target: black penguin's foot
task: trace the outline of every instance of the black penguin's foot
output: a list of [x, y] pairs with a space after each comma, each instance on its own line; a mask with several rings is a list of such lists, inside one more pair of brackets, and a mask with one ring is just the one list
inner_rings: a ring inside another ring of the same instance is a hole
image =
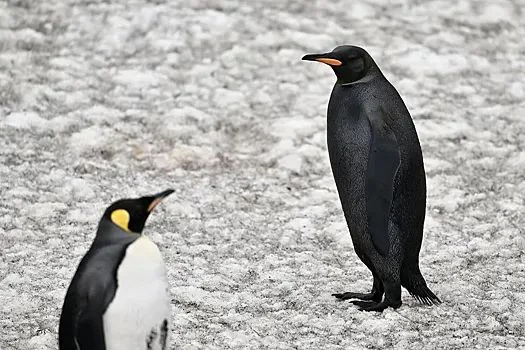
[[[376, 300], [377, 295], [376, 294], [378, 293], [362, 293], [347, 292], [343, 293], [335, 293], [331, 295], [333, 296], [340, 300], [356, 299], [365, 300]], [[381, 298], [381, 296], [378, 297]]]
[[379, 303], [374, 303], [368, 306], [366, 306], [360, 307], [360, 311], [372, 311], [381, 312], [385, 310], [386, 308], [391, 307], [395, 309], [397, 309], [401, 304], [401, 302], [397, 303], [395, 304], [397, 305], [393, 305], [390, 303], [384, 301]]
[[375, 303], [371, 305], [363, 307], [360, 307], [360, 311], [374, 311], [381, 312], [387, 308], [389, 306], [383, 302], [379, 303]]
[[359, 307], [360, 308], [365, 308], [378, 304], [378, 302], [374, 301], [362, 301], [354, 300], [356, 301], [351, 301], [351, 303]]

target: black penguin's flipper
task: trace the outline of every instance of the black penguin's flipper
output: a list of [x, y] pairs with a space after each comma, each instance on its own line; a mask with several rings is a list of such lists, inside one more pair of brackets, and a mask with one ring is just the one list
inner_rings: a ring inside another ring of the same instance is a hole
[[371, 129], [371, 136], [369, 156], [367, 168], [366, 185], [367, 220], [372, 242], [381, 255], [386, 256], [389, 251], [389, 246], [388, 225], [393, 196], [395, 177], [400, 165], [400, 152], [398, 143], [395, 135], [392, 129], [386, 123], [387, 115], [381, 110], [377, 110], [368, 115]]

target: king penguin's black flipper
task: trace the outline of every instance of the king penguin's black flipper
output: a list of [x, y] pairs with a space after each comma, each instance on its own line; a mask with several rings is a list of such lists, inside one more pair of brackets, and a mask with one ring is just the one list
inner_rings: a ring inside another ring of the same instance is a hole
[[367, 168], [366, 191], [367, 220], [373, 244], [382, 256], [386, 256], [389, 251], [389, 246], [388, 225], [393, 196], [394, 184], [395, 177], [400, 165], [400, 152], [396, 137], [391, 128], [387, 125], [386, 121], [387, 115], [381, 110], [376, 110], [368, 115], [371, 131], [370, 151]]
[[[105, 349], [103, 321], [103, 315], [109, 303], [112, 299], [115, 293], [116, 286], [114, 282], [108, 278], [100, 278], [97, 280], [93, 279], [98, 276], [87, 278], [83, 286], [83, 290], [78, 290], [78, 295], [79, 302], [77, 306], [78, 315], [74, 321], [74, 326], [75, 341], [80, 347], [80, 349]], [[88, 275], [85, 277], [91, 277]]]
[[64, 310], [68, 312], [68, 316], [62, 316], [59, 342], [61, 350], [105, 349], [104, 334], [102, 318], [104, 311], [101, 304], [97, 300], [101, 297], [93, 294], [95, 288], [96, 280], [95, 283], [83, 290], [68, 291], [68, 296], [64, 305]]
[[74, 321], [73, 327], [74, 329], [74, 341], [80, 349], [105, 349], [104, 332], [102, 319], [103, 311], [98, 308], [94, 309], [89, 307], [88, 301], [86, 298], [85, 302], [81, 303], [79, 313]]
[[108, 268], [108, 266], [117, 266], [121, 259], [127, 246], [112, 245], [102, 249], [90, 249], [81, 262], [66, 295], [60, 322], [60, 350], [106, 349], [103, 325], [103, 315], [115, 294], [117, 285], [114, 279], [116, 272], [116, 267]]

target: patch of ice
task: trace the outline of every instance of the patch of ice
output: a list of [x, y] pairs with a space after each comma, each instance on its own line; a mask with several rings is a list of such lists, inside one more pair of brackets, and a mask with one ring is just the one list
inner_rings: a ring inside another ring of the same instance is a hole
[[153, 158], [155, 166], [159, 169], [176, 169], [181, 167], [185, 169], [195, 170], [203, 167], [210, 166], [217, 160], [217, 155], [213, 147], [201, 146], [202, 147], [194, 146], [189, 146], [180, 144], [175, 146], [171, 151], [160, 154], [156, 154]]
[[424, 159], [424, 163], [426, 172], [442, 172], [449, 169], [453, 167], [452, 163], [444, 159], [439, 158], [425, 157]]
[[278, 162], [279, 167], [287, 169], [297, 174], [301, 173], [301, 169], [302, 163], [303, 161], [301, 156], [297, 154], [289, 154], [279, 159]]
[[396, 60], [394, 65], [406, 71], [410, 71], [414, 75], [430, 75], [434, 74], [439, 75], [445, 75], [456, 74], [469, 68], [469, 62], [464, 55], [456, 54], [440, 54], [427, 50], [420, 50], [413, 50], [403, 55], [402, 59]]
[[83, 179], [79, 178], [75, 178], [66, 182], [59, 190], [60, 195], [65, 199], [63, 200], [83, 201], [92, 199], [96, 197], [96, 194], [94, 189], [89, 182]]
[[524, 166], [525, 168], [525, 151], [522, 151], [517, 153], [510, 157], [507, 161], [507, 166], [509, 166], [509, 168], [516, 168], [523, 169]]
[[516, 82], [511, 83], [508, 89], [508, 90], [512, 97], [521, 100], [525, 97], [525, 91], [524, 84], [521, 82], [516, 81]]
[[131, 22], [131, 27], [135, 30], [140, 32], [145, 33], [151, 30], [151, 28], [158, 24], [159, 20], [159, 16], [163, 13], [162, 12], [161, 8], [153, 6], [142, 7], [133, 17], [133, 19]]
[[[100, 42], [98, 44], [98, 48], [108, 53], [120, 52], [125, 45], [129, 45], [128, 38], [131, 34], [132, 28], [129, 21], [124, 17], [117, 14], [113, 14], [106, 17], [105, 31], [101, 38]], [[79, 22], [79, 25], [86, 26], [93, 26], [93, 22], [86, 20]]]
[[286, 29], [282, 33], [283, 37], [288, 39], [298, 46], [308, 50], [312, 50], [312, 52], [320, 52], [320, 50], [331, 50], [335, 45], [335, 38], [326, 34], [308, 33]]
[[76, 133], [72, 134], [69, 140], [70, 148], [77, 153], [86, 153], [91, 152], [94, 150], [99, 150], [104, 148], [110, 140], [111, 138], [109, 135], [109, 130], [101, 127], [97, 125], [92, 126], [84, 129]]
[[20, 129], [44, 129], [48, 126], [48, 122], [45, 118], [40, 117], [38, 113], [31, 111], [26, 112], [15, 112], [8, 114], [4, 122], [4, 123], [9, 126]]
[[65, 131], [77, 122], [72, 118], [67, 118], [69, 117], [59, 115], [53, 118], [49, 121], [49, 128], [54, 131], [57, 132], [61, 132]]
[[242, 92], [223, 88], [219, 88], [214, 92], [213, 101], [216, 106], [220, 108], [238, 108], [239, 105], [245, 105], [244, 95]]
[[127, 69], [125, 70], [121, 70], [115, 75], [113, 79], [116, 83], [120, 84], [125, 85], [130, 88], [137, 89], [143, 89], [153, 87], [159, 85], [162, 78], [158, 73], [151, 71], [143, 71], [135, 69]]
[[489, 3], [482, 7], [482, 11], [480, 15], [475, 17], [479, 21], [490, 23], [505, 22], [509, 22], [513, 21], [514, 13], [513, 5], [507, 2], [503, 1], [499, 1], [496, 3]]
[[50, 332], [42, 332], [42, 333], [36, 336], [31, 337], [27, 342], [26, 349], [31, 350], [40, 350], [51, 349], [55, 348], [57, 340], [55, 338], [54, 334]]
[[43, 34], [38, 32], [31, 28], [24, 28], [17, 31], [17, 36], [22, 40], [29, 42], [42, 42], [45, 38]]
[[300, 137], [309, 135], [313, 133], [317, 130], [317, 123], [315, 120], [306, 118], [297, 117], [295, 118], [283, 118], [275, 120], [272, 124], [272, 128], [271, 132], [276, 136], [293, 139]]
[[434, 139], [450, 139], [462, 137], [471, 134], [472, 127], [465, 121], [453, 121], [449, 120], [445, 121], [434, 118], [432, 119], [417, 120], [417, 129], [421, 139], [425, 140]]
[[233, 302], [233, 301], [230, 295], [226, 295], [221, 292], [210, 292], [198, 287], [190, 286], [181, 286], [177, 287], [174, 287], [170, 290], [172, 298], [173, 298], [180, 302], [187, 303], [196, 303], [196, 304], [208, 307], [213, 310], [220, 311], [224, 308], [228, 308]]
[[250, 334], [248, 334], [244, 331], [233, 331], [229, 330], [221, 333], [220, 336], [226, 338], [226, 342], [231, 346], [233, 347], [246, 346], [253, 337], [254, 339], [254, 335]]
[[306, 218], [295, 218], [291, 220], [284, 226], [293, 230], [300, 231], [304, 229], [305, 228], [310, 228], [312, 227], [312, 223], [310, 219]]
[[443, 191], [444, 185], [441, 189], [439, 197], [433, 197], [431, 204], [434, 207], [439, 207], [443, 209], [448, 212], [454, 212], [464, 201], [465, 192], [463, 190], [452, 188], [450, 188], [444, 192]]
[[337, 220], [327, 226], [324, 230], [326, 234], [330, 236], [333, 240], [337, 242], [340, 247], [348, 248], [351, 244], [350, 234], [343, 215], [337, 217]]
[[6, 285], [15, 285], [19, 284], [24, 281], [24, 280], [21, 275], [20, 275], [16, 273], [9, 273], [1, 282], [1, 284]]
[[97, 124], [109, 123], [113, 123], [117, 121], [122, 116], [122, 112], [116, 109], [107, 107], [102, 105], [93, 105], [87, 109], [82, 112], [82, 117], [83, 119], [95, 122]]
[[67, 209], [67, 205], [63, 203], [56, 203], [50, 202], [48, 203], [37, 203], [31, 204], [23, 208], [22, 212], [24, 215], [38, 219], [43, 219], [51, 217], [56, 216], [58, 211]]
[[181, 201], [175, 201], [171, 200], [163, 204], [168, 212], [173, 214], [179, 217], [188, 218], [201, 218], [201, 214], [198, 209], [189, 202]]
[[375, 17], [376, 13], [375, 9], [369, 4], [365, 2], [350, 2], [348, 8], [346, 12], [350, 18], [352, 18], [360, 20], [371, 17]]
[[263, 32], [265, 33], [260, 33], [255, 37], [254, 42], [259, 46], [270, 46], [274, 47], [279, 45], [286, 41], [284, 37], [278, 33], [274, 32]]

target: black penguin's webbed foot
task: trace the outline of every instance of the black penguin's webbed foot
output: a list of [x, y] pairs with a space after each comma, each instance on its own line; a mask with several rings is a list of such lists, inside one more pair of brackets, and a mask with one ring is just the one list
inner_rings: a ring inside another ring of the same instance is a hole
[[383, 312], [386, 308], [391, 307], [392, 307], [395, 309], [399, 307], [399, 306], [390, 305], [389, 303], [385, 302], [381, 302], [379, 303], [374, 303], [368, 306], [366, 306], [360, 307], [360, 311], [370, 311]]
[[357, 293], [353, 292], [337, 293], [331, 295], [335, 297], [340, 300], [356, 299], [368, 301], [381, 302], [384, 292], [384, 288], [382, 283], [375, 273], [373, 273], [374, 277], [373, 285], [372, 289], [370, 293]]
[[[401, 285], [394, 277], [394, 282], [388, 281], [385, 283], [380, 283], [379, 279], [374, 274], [374, 287], [371, 293], [372, 297], [371, 300], [357, 301], [351, 301], [354, 305], [358, 306], [360, 311], [372, 311], [381, 312], [389, 307], [396, 309], [400, 307], [402, 303], [401, 300]], [[383, 291], [385, 295], [385, 299], [382, 301]]]
[[335, 293], [331, 295], [333, 296], [340, 300], [356, 299], [365, 300], [369, 300], [380, 301], [381, 299], [381, 295], [379, 295], [379, 300], [377, 300], [378, 295], [376, 294], [378, 293], [360, 293], [350, 292], [347, 292], [343, 293]]
[[381, 303], [374, 303], [370, 305], [361, 307], [358, 309], [361, 311], [372, 311], [381, 312], [385, 310], [388, 306], [388, 305], [383, 302], [379, 302]]

